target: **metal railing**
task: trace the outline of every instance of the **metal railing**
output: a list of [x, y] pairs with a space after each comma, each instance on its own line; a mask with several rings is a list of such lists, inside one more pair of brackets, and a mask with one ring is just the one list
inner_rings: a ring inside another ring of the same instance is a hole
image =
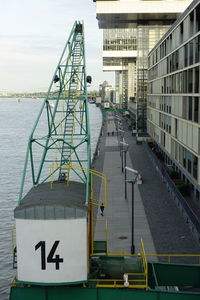
[[[97, 282], [96, 287], [101, 288], [127, 288], [124, 284], [124, 280], [122, 279], [90, 279], [89, 281], [93, 282]], [[129, 277], [128, 282], [129, 280], [129, 284], [128, 288], [140, 288], [142, 289], [147, 288], [146, 283], [146, 279], [130, 279], [130, 277]], [[126, 273], [128, 276], [132, 276], [131, 277], [144, 275], [144, 273]]]
[[172, 179], [170, 177], [166, 170], [162, 164], [157, 157], [153, 154], [151, 150], [147, 144], [145, 144], [145, 149], [153, 163], [156, 165], [157, 169], [161, 175], [165, 180], [169, 188], [173, 193], [176, 198], [181, 205], [193, 225], [200, 236], [200, 222], [198, 219], [198, 218], [186, 200], [179, 191], [176, 186]]
[[[108, 235], [107, 220], [103, 218], [104, 219], [96, 219], [94, 216], [94, 206], [96, 206], [100, 207], [101, 203], [103, 203], [104, 207], [107, 207], [107, 180], [106, 175], [96, 170], [90, 169], [89, 168], [90, 180], [90, 206], [88, 212], [90, 213], [91, 221], [91, 255], [95, 254], [94, 253], [94, 243], [95, 225], [97, 221], [102, 222], [103, 220], [104, 224], [104, 228], [100, 231], [105, 233], [105, 237], [106, 245], [108, 244]], [[76, 170], [81, 170], [85, 172], [87, 171], [87, 168], [74, 165], [69, 165], [57, 166], [56, 164], [54, 165], [49, 166], [50, 172], [50, 188], [52, 189], [54, 181], [55, 168], [56, 169], [67, 169], [65, 170], [71, 169], [76, 172]], [[99, 177], [102, 182], [103, 192], [103, 199], [96, 199], [94, 198], [93, 185], [93, 176]], [[107, 254], [107, 249], [106, 252]]]
[[[146, 257], [152, 257], [161, 258], [165, 259], [166, 262], [170, 264], [171, 263], [180, 263], [180, 260], [187, 259], [187, 263], [184, 263], [189, 265], [191, 264], [195, 264], [200, 265], [200, 254], [146, 254]], [[188, 262], [190, 258], [191, 262], [191, 263]], [[182, 261], [181, 261], [182, 264], [184, 262]], [[193, 262], [196, 261], [195, 263]]]
[[128, 256], [133, 257], [137, 257], [141, 259], [141, 272], [130, 272], [123, 274], [126, 278], [127, 276], [127, 280], [126, 282], [125, 278], [99, 279], [98, 278], [90, 279], [89, 281], [96, 283], [95, 286], [101, 288], [130, 288], [147, 289], [148, 287], [148, 266], [145, 253], [144, 246], [142, 239], [141, 240], [141, 244], [140, 248], [141, 250], [141, 254], [133, 255], [129, 254], [127, 256], [122, 249], [122, 252], [116, 251], [118, 252], [112, 252], [108, 251], [106, 256], [121, 256], [123, 257]]

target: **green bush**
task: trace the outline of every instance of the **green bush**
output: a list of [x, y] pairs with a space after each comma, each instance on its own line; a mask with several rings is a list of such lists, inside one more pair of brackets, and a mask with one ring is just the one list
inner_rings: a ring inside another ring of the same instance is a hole
[[150, 141], [151, 142], [147, 142], [148, 145], [151, 149], [155, 147], [154, 143]]
[[189, 185], [184, 183], [183, 183], [176, 185], [176, 186], [183, 196], [185, 196], [189, 195], [190, 189]]
[[171, 179], [174, 179], [179, 178], [179, 174], [175, 171], [168, 171], [168, 173]]

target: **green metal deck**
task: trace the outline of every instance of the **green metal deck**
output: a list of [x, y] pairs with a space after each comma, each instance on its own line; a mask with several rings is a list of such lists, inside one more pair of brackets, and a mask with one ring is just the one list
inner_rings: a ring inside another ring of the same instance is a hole
[[117, 300], [131, 300], [135, 299], [146, 300], [183, 300], [199, 300], [200, 298], [199, 293], [187, 292], [178, 292], [155, 290], [144, 291], [140, 290], [120, 289], [92, 288], [74, 287], [36, 287], [32, 288], [26, 287], [22, 289], [20, 288], [15, 288], [11, 290], [10, 300], [47, 300], [63, 300], [70, 299], [81, 300], [85, 299], [90, 300], [110, 300], [111, 298]]
[[[32, 300], [62, 300], [71, 299], [80, 300], [84, 299], [99, 300], [109, 300], [112, 298], [118, 300], [130, 300], [134, 299], [147, 300], [191, 300], [200, 299], [200, 265], [185, 265], [162, 263], [148, 263], [148, 289], [135, 289], [123, 287], [124, 288], [107, 288], [95, 287], [98, 283], [98, 279], [95, 281], [88, 280], [87, 284], [74, 286], [31, 286], [26, 285], [22, 286], [17, 284], [11, 288], [10, 300], [23, 300], [27, 299]], [[184, 291], [184, 289], [188, 289], [188, 291]], [[107, 271], [109, 274], [109, 269]]]

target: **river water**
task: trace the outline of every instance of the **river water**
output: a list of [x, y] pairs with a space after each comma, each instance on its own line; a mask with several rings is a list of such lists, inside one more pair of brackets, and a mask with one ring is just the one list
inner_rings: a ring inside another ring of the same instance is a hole
[[[6, 98], [0, 98], [0, 300], [7, 300], [9, 297], [9, 290], [10, 284], [15, 273], [12, 268], [12, 233], [14, 226], [14, 222], [13, 211], [16, 206], [20, 185], [21, 178], [24, 162], [28, 139], [37, 116], [43, 101], [42, 99], [22, 99], [21, 103], [14, 98], [10, 99]], [[90, 104], [89, 109], [92, 153], [94, 152], [101, 127], [102, 118], [101, 111], [94, 104]]]

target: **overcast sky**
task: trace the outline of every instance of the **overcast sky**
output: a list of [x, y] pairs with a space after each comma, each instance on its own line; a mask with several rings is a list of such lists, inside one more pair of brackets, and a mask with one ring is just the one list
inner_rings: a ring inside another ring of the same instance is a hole
[[114, 78], [113, 73], [102, 72], [102, 30], [99, 30], [95, 12], [95, 3], [91, 0], [0, 0], [0, 91], [5, 90], [13, 92], [46, 91], [49, 85], [62, 51], [75, 20], [83, 20], [85, 28], [86, 54], [87, 74], [92, 75], [93, 81], [91, 89], [97, 89], [99, 84], [105, 80], [113, 84]]

